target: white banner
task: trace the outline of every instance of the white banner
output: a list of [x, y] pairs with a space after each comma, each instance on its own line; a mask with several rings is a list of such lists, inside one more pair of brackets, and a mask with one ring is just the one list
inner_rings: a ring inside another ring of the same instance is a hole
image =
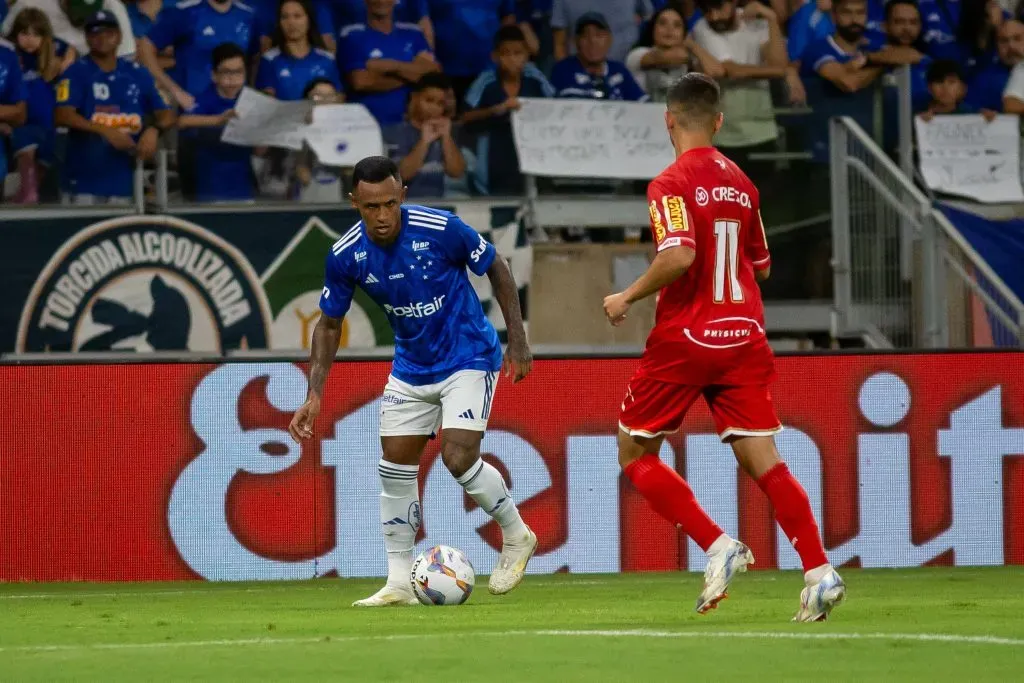
[[285, 102], [247, 87], [242, 92], [235, 106], [237, 118], [232, 120], [225, 126], [221, 140], [226, 143], [248, 147], [267, 146], [298, 150], [302, 148], [304, 136], [304, 130], [308, 125], [312, 103], [306, 100]]
[[352, 166], [365, 157], [383, 154], [383, 142], [380, 126], [372, 115], [362, 104], [336, 104], [334, 105], [319, 105], [313, 108], [312, 125], [307, 127], [304, 134], [307, 142], [322, 164], [341, 167]]
[[1023, 202], [1024, 198], [1021, 183], [1019, 120], [1017, 116], [999, 116], [989, 123], [981, 115], [946, 115], [934, 117], [929, 123], [917, 116], [915, 124], [920, 161], [920, 171], [928, 187], [935, 191], [968, 197], [984, 203]]
[[283, 101], [249, 88], [244, 88], [235, 108], [238, 116], [226, 125], [221, 140], [226, 143], [251, 147], [265, 146], [299, 150], [307, 142], [322, 164], [333, 166], [352, 166], [364, 157], [383, 154], [383, 144], [380, 126], [364, 106], [357, 104], [323, 105], [314, 107], [310, 101]]
[[675, 158], [664, 123], [664, 104], [578, 100], [540, 99], [523, 98], [521, 109], [513, 113], [512, 122], [521, 171], [525, 174], [543, 176], [651, 180], [673, 162]]

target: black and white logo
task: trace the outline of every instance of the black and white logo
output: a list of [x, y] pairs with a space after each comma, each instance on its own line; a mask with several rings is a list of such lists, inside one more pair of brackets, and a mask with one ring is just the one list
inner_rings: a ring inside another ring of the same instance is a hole
[[258, 277], [246, 258], [229, 243], [198, 225], [173, 217], [127, 216], [100, 222], [77, 233], [63, 245], [40, 274], [28, 298], [20, 320], [17, 351], [123, 351], [186, 350], [219, 353], [229, 349], [267, 347], [272, 316]]

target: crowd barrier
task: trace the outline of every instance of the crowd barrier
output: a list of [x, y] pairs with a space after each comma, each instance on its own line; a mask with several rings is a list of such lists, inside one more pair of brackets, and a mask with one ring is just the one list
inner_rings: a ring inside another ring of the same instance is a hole
[[[379, 361], [341, 361], [334, 367], [314, 439], [300, 448], [287, 437], [286, 424], [306, 393], [304, 367], [288, 362], [37, 365], [0, 365], [0, 439], [4, 469], [0, 485], [0, 581], [90, 581], [296, 579], [323, 576], [380, 576], [386, 571], [377, 508], [380, 394], [390, 365]], [[806, 487], [833, 563], [872, 567], [1024, 564], [1024, 353], [789, 356], [780, 358], [773, 396], [786, 429], [777, 441], [790, 467]], [[606, 572], [703, 568], [703, 557], [676, 529], [656, 516], [620, 474], [616, 460], [616, 415], [636, 358], [539, 360], [525, 382], [499, 386], [483, 451], [509, 478], [510, 488], [541, 541], [531, 572]], [[685, 475], [706, 508], [724, 528], [749, 543], [760, 568], [796, 568], [798, 558], [774, 526], [768, 502], [716, 437], [706, 408], [700, 403], [660, 455]], [[464, 549], [480, 572], [490, 572], [500, 544], [498, 529], [447, 474], [432, 441], [421, 466], [424, 525], [418, 545], [445, 542]]]

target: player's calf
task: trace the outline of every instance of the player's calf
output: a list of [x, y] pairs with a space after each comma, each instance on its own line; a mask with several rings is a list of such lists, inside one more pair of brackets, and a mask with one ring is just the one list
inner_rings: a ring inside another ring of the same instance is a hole
[[501, 554], [489, 582], [489, 591], [494, 594], [503, 594], [509, 592], [519, 585], [524, 577], [527, 566], [537, 547], [537, 537], [524, 522], [500, 472], [479, 456], [479, 446], [484, 433], [465, 430], [446, 430], [442, 457], [449, 470], [464, 489], [502, 528], [503, 542]]

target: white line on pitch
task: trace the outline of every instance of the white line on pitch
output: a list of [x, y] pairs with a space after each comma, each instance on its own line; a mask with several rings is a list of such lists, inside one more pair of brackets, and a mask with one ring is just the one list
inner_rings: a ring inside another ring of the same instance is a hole
[[836, 641], [854, 640], [919, 642], [1024, 647], [1024, 639], [984, 635], [888, 633], [813, 633], [758, 631], [689, 631], [685, 632], [641, 630], [516, 630], [491, 632], [463, 632], [455, 634], [410, 634], [284, 638], [261, 638], [190, 641], [168, 641], [133, 643], [62, 644], [11, 646], [0, 647], [0, 653], [40, 653], [51, 652], [164, 649], [250, 646], [265, 646], [408, 640], [434, 638], [449, 638], [453, 635], [461, 637], [520, 637], [525, 636], [601, 638], [709, 639], [791, 640]]

